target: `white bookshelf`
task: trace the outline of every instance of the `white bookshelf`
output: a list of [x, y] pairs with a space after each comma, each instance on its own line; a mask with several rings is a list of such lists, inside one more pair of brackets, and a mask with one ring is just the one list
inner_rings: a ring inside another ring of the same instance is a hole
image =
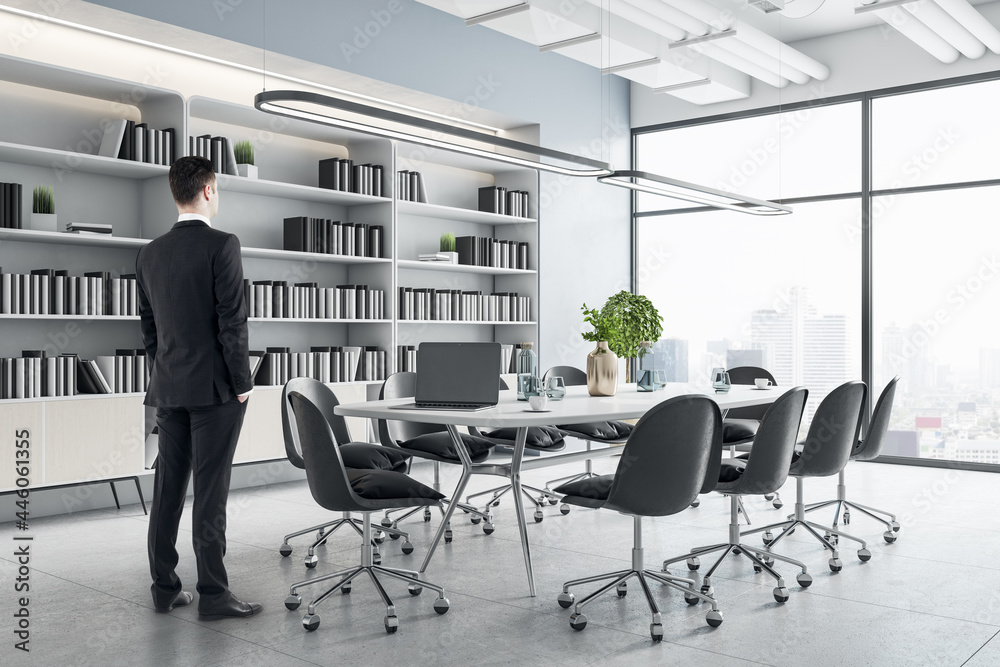
[[398, 210], [400, 214], [416, 217], [467, 222], [493, 226], [537, 223], [537, 219], [511, 216], [509, 215], [484, 212], [472, 209], [428, 203], [400, 200], [398, 204]]
[[433, 271], [455, 273], [465, 273], [487, 275], [536, 275], [538, 271], [531, 269], [516, 269], [479, 266], [415, 260], [397, 260], [398, 269], [421, 271]]

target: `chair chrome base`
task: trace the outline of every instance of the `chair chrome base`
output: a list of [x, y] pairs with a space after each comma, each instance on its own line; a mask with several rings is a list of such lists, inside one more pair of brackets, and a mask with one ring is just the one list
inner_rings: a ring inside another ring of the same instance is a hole
[[663, 561], [663, 571], [668, 572], [669, 565], [681, 561], [687, 561], [687, 565], [690, 570], [697, 570], [700, 566], [700, 557], [719, 551], [723, 552], [704, 576], [700, 593], [711, 596], [715, 593], [711, 583], [711, 577], [729, 554], [742, 555], [751, 561], [756, 572], [765, 572], [777, 581], [772, 593], [777, 602], [786, 602], [789, 598], [789, 592], [782, 577], [772, 566], [775, 559], [795, 565], [802, 570], [796, 577], [797, 583], [804, 588], [810, 586], [813, 580], [806, 565], [800, 561], [782, 555], [770, 553], [766, 548], [754, 548], [742, 543], [739, 522], [741, 504], [739, 495], [730, 495], [731, 521], [729, 528], [730, 535], [728, 542], [691, 549], [690, 553], [672, 558]]
[[[522, 494], [532, 502], [536, 506], [535, 519], [536, 523], [541, 521], [541, 509], [545, 507], [545, 500], [550, 504], [554, 504], [559, 501], [559, 496], [549, 491], [530, 486], [522, 483], [520, 486]], [[473, 494], [466, 497], [466, 504], [471, 505], [472, 499], [483, 495], [492, 494], [492, 497], [486, 505], [484, 512], [488, 512], [490, 507], [494, 506], [499, 500], [503, 496], [512, 490], [513, 486], [509, 484]], [[532, 492], [538, 494], [538, 498], [533, 497]]]
[[[340, 578], [339, 582], [310, 603], [302, 622], [306, 631], [313, 631], [319, 627], [321, 617], [315, 612], [319, 605], [338, 590], [347, 595], [351, 590], [351, 582], [363, 572], [368, 574], [386, 606], [386, 615], [384, 622], [386, 632], [393, 633], [398, 629], [398, 620], [393, 602], [386, 591], [378, 575], [382, 575], [407, 582], [409, 595], [418, 596], [425, 587], [438, 592], [438, 597], [434, 604], [435, 611], [439, 614], [445, 614], [451, 606], [444, 594], [443, 588], [434, 584], [420, 580], [417, 572], [403, 569], [384, 567], [374, 563], [372, 550], [362, 547], [361, 552], [361, 565], [296, 583], [291, 586], [285, 605], [288, 610], [295, 610], [300, 606], [302, 599], [298, 589], [327, 580]], [[372, 543], [371, 513], [365, 511], [361, 530], [364, 543]]]
[[[309, 568], [313, 568], [318, 564], [318, 559], [315, 553], [316, 548], [322, 545], [340, 528], [345, 525], [352, 527], [358, 534], [362, 535], [362, 521], [351, 517], [349, 512], [345, 512], [343, 518], [328, 523], [315, 526], [286, 535], [279, 551], [283, 557], [288, 556], [293, 552], [287, 541], [291, 538], [317, 531], [316, 539], [309, 547], [304, 563]], [[378, 563], [381, 559], [379, 545], [384, 539], [381, 533], [382, 530], [394, 540], [402, 538], [401, 549], [405, 555], [413, 552], [413, 546], [409, 539], [409, 534], [394, 527], [381, 527], [369, 541], [373, 556]]]
[[[588, 458], [585, 462], [585, 471], [583, 472], [548, 481], [545, 484], [545, 492], [551, 492], [553, 488], [561, 483], [567, 483], [599, 476], [592, 471], [592, 461]], [[585, 439], [586, 447], [586, 451], [591, 451], [592, 447], [592, 442]]]
[[[832, 527], [838, 528], [841, 516], [845, 525], [850, 525], [850, 510], [855, 510], [883, 524], [887, 528], [883, 536], [887, 543], [893, 543], [901, 527], [894, 513], [851, 502], [846, 499], [846, 488], [843, 470], [841, 471], [837, 491], [838, 499], [806, 505], [804, 509], [805, 513], [833, 505], [836, 505]], [[888, 516], [889, 520], [881, 518], [878, 514]]]
[[[379, 524], [386, 530], [394, 530], [398, 528], [398, 522], [406, 519], [419, 511], [423, 511], [423, 520], [426, 522], [431, 520], [431, 512], [429, 507], [417, 507], [415, 508], [398, 508], [387, 510], [383, 519]], [[460, 503], [456, 506], [467, 514], [471, 515], [472, 523], [477, 524], [484, 520], [487, 526], [492, 524], [492, 514], [488, 511], [481, 511], [473, 505]], [[434, 477], [432, 488], [440, 493], [440, 461], [433, 461]], [[450, 520], [446, 527], [445, 541], [449, 544], [452, 540], [452, 534]], [[445, 512], [444, 507], [451, 501], [447, 497], [440, 502], [445, 504], [437, 507], [443, 516]], [[392, 512], [405, 511], [404, 515], [394, 520], [390, 516]], [[492, 528], [486, 534], [493, 533]]]
[[[649, 579], [684, 592], [685, 601], [689, 604], [697, 604], [700, 600], [712, 604], [712, 609], [706, 616], [707, 623], [714, 628], [722, 624], [723, 617], [715, 599], [708, 595], [698, 592], [694, 587], [694, 580], [674, 576], [660, 572], [644, 569], [641, 524], [642, 517], [633, 516], [634, 528], [634, 546], [632, 552], [632, 569], [623, 570], [564, 582], [562, 593], [557, 597], [561, 607], [568, 608], [574, 605], [574, 612], [570, 618], [570, 626], [575, 630], [582, 630], [586, 627], [588, 620], [582, 612], [583, 607], [610, 590], [615, 588], [619, 597], [625, 597], [627, 593], [627, 580], [634, 578], [638, 579], [652, 615], [650, 634], [653, 641], [660, 641], [663, 637], [662, 618], [647, 581]], [[607, 580], [613, 580], [577, 602], [569, 590], [571, 586]]]
[[[838, 546], [841, 537], [860, 543], [861, 547], [857, 553], [860, 561], [867, 562], [871, 557], [871, 553], [867, 548], [865, 540], [831, 527], [806, 521], [805, 516], [805, 506], [802, 500], [803, 494], [803, 478], [796, 477], [796, 489], [797, 495], [795, 507], [795, 513], [790, 520], [756, 528], [743, 532], [741, 536], [764, 532], [764, 543], [769, 554], [776, 557], [771, 551], [780, 540], [794, 531], [796, 527], [802, 526], [826, 548], [833, 552], [828, 564], [832, 572], [839, 572], [842, 568]], [[781, 529], [782, 532], [772, 539], [770, 536], [772, 529]], [[824, 531], [824, 535], [820, 535], [819, 531]]]

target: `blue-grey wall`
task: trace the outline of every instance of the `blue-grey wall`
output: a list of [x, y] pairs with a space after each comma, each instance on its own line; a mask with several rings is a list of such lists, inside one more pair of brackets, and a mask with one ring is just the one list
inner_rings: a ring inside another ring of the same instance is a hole
[[[539, 125], [542, 145], [587, 154], [626, 169], [629, 163], [629, 83], [555, 53], [539, 53], [536, 47], [481, 26], [466, 27], [463, 20], [411, 0], [269, 0], [91, 0], [96, 4], [271, 51], [461, 102], [479, 93], [481, 107]], [[541, 175], [540, 245], [540, 354], [543, 367], [559, 364], [584, 365], [587, 348], [578, 335], [581, 326], [580, 303], [598, 304], [615, 291], [628, 287], [630, 247], [629, 198], [626, 192], [585, 179]]]

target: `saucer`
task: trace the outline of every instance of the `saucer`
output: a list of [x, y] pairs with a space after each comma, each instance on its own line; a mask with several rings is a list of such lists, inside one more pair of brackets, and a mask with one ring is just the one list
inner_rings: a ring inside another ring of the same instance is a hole
[[522, 411], [526, 412], [537, 413], [543, 413], [550, 412], [553, 410], [551, 409], [546, 409], [536, 410], [529, 408], [527, 408]]
[[751, 388], [754, 390], [769, 390], [773, 388], [771, 386], [765, 387], [757, 387], [755, 386]]

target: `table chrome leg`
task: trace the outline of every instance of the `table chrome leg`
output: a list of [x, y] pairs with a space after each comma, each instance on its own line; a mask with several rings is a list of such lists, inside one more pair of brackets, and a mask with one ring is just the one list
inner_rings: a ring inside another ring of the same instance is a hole
[[451, 518], [463, 494], [471, 476], [471, 458], [461, 437], [455, 425], [448, 424], [447, 428], [455, 448], [461, 460], [463, 468], [462, 475], [442, 518], [442, 521], [430, 545], [419, 570], [420, 573], [424, 573], [439, 543], [450, 523]]
[[527, 433], [527, 427], [518, 427], [516, 437], [514, 452], [511, 465], [511, 478], [512, 492], [514, 499], [520, 536], [528, 580], [530, 597], [535, 597], [535, 590], [524, 509], [524, 501], [521, 490], [520, 471]]

